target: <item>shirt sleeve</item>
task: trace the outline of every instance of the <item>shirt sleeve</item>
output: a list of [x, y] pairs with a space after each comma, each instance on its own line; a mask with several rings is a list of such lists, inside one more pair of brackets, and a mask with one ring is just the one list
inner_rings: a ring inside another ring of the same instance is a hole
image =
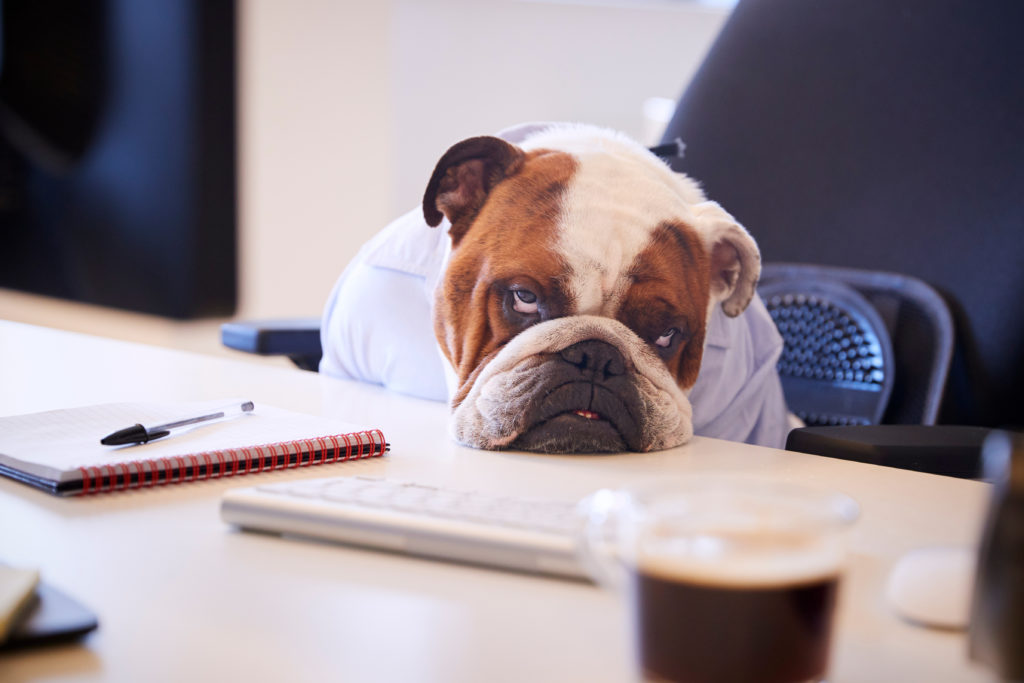
[[694, 412], [694, 432], [699, 435], [778, 448], [783, 448], [791, 425], [776, 366], [782, 351], [783, 340], [760, 298], [755, 296], [746, 310], [736, 318], [730, 318], [717, 308], [712, 316], [700, 373], [690, 396]]
[[364, 246], [338, 279], [325, 305], [321, 330], [323, 353], [319, 371], [325, 375], [377, 384], [397, 392], [431, 400], [447, 400], [447, 393], [442, 360], [434, 338], [430, 302], [436, 273], [443, 257], [440, 239], [447, 236], [430, 229], [414, 211], [390, 225]]

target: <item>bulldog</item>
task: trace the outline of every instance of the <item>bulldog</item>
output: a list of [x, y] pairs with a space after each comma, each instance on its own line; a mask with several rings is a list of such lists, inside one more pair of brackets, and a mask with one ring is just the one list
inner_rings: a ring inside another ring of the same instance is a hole
[[[719, 356], [707, 383], [709, 408], [719, 413], [700, 420], [728, 433], [731, 409], [745, 440], [779, 447], [789, 423], [774, 367], [782, 342], [755, 294], [761, 259], [754, 239], [725, 209], [706, 198], [696, 181], [676, 172], [643, 146], [618, 133], [583, 125], [548, 125], [518, 135], [472, 137], [453, 145], [438, 161], [423, 196], [422, 213], [399, 221], [365, 249], [336, 286], [325, 314], [323, 370], [329, 374], [366, 379], [403, 388], [386, 367], [404, 362], [428, 374], [422, 340], [429, 324], [440, 352], [452, 413], [452, 431], [458, 442], [484, 449], [513, 449], [550, 453], [652, 451], [684, 444], [694, 433], [693, 396], [710, 338]], [[374, 269], [423, 279], [406, 286], [376, 283]], [[383, 364], [376, 349], [338, 348], [362, 336], [370, 346], [391, 343]], [[387, 306], [394, 319], [369, 326], [370, 312], [360, 313], [376, 296], [375, 315]], [[405, 314], [409, 298], [424, 297], [429, 313]], [[424, 234], [431, 228], [443, 238], [414, 237], [414, 225]], [[410, 392], [438, 398], [436, 389]]]

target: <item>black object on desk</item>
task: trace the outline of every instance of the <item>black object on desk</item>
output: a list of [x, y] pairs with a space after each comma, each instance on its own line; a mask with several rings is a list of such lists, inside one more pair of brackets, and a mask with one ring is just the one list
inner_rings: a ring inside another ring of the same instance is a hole
[[1011, 681], [1024, 680], [1024, 594], [1024, 434], [994, 433], [984, 444], [984, 460], [986, 475], [994, 480], [993, 495], [981, 541], [971, 612], [969, 638], [971, 658], [987, 665], [1003, 680]]
[[982, 476], [981, 446], [992, 430], [984, 427], [941, 425], [860, 425], [852, 426], [808, 427], [792, 430], [787, 439], [786, 450], [794, 451], [866, 463], [965, 478], [978, 478]]
[[0, 644], [0, 650], [7, 650], [25, 647], [67, 642], [76, 639], [97, 628], [98, 624], [96, 616], [85, 607], [66, 594], [40, 581], [37, 587], [35, 603], [10, 633], [6, 641]]

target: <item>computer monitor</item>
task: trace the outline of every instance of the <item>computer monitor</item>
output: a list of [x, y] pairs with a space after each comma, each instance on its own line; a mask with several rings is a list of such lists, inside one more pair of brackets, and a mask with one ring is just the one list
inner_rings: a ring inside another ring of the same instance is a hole
[[236, 307], [236, 10], [234, 0], [0, 0], [0, 286], [175, 318], [230, 315]]

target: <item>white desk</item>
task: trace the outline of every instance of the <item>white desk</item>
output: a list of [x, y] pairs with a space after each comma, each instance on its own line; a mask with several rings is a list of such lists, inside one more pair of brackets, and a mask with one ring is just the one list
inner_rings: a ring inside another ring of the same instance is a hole
[[831, 681], [987, 681], [985, 673], [967, 663], [965, 636], [908, 626], [890, 613], [880, 594], [887, 571], [902, 552], [920, 545], [969, 543], [977, 533], [989, 490], [983, 484], [699, 438], [683, 448], [647, 455], [549, 456], [477, 451], [459, 447], [446, 436], [447, 407], [300, 371], [188, 354], [0, 321], [0, 415], [118, 400], [202, 399], [244, 395], [255, 401], [382, 428], [393, 445], [391, 455], [380, 459], [78, 499], [58, 499], [6, 479], [0, 480], [0, 557], [13, 564], [39, 567], [45, 580], [75, 596], [99, 614], [100, 628], [77, 645], [0, 654], [0, 679], [6, 683], [42, 679], [124, 681], [238, 680], [243, 681], [629, 681], [629, 662], [623, 615], [616, 598], [592, 586], [235, 531], [219, 521], [218, 504], [223, 490], [256, 482], [366, 473], [503, 493], [572, 496], [654, 474], [717, 470], [753, 472], [766, 478], [797, 480], [844, 491], [861, 502], [863, 515], [853, 536], [853, 560], [842, 595]]

